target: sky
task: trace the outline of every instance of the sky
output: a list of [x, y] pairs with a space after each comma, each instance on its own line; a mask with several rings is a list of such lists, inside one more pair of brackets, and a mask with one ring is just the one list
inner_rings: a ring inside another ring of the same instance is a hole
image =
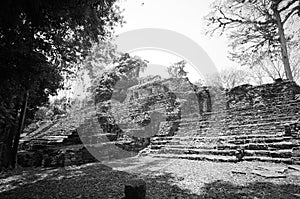
[[[126, 22], [123, 27], [117, 29], [116, 34], [121, 34], [128, 31], [144, 28], [158, 28], [171, 30], [182, 34], [191, 39], [199, 45], [205, 51], [212, 61], [217, 69], [221, 70], [225, 68], [236, 66], [237, 65], [227, 58], [227, 40], [225, 37], [205, 35], [205, 24], [203, 18], [206, 15], [210, 12], [210, 4], [215, 0], [136, 0], [120, 0], [119, 6], [124, 10], [123, 15]], [[173, 63], [182, 59], [178, 57], [156, 50], [140, 50], [131, 54], [137, 55], [149, 61], [153, 65], [157, 65], [168, 66]], [[197, 72], [190, 66], [188, 66], [188, 71], [191, 79], [195, 81], [197, 78]]]
[[[121, 27], [116, 28], [116, 35], [120, 35], [129, 31], [146, 28], [155, 28], [171, 30], [183, 35], [199, 45], [204, 51], [217, 69], [220, 70], [230, 67], [238, 66], [237, 64], [230, 61], [227, 57], [228, 53], [227, 40], [225, 37], [204, 35], [206, 26], [203, 19], [210, 11], [210, 4], [214, 2], [214, 0], [119, 0], [118, 5], [124, 10], [122, 14], [126, 23]], [[149, 61], [148, 67], [142, 76], [159, 74], [163, 77], [168, 77], [167, 69], [166, 67], [176, 62], [180, 61], [184, 58], [164, 51], [156, 49], [141, 49], [131, 53]], [[193, 82], [205, 79], [195, 68], [195, 67], [188, 62], [186, 70], [187, 70], [189, 79]]]

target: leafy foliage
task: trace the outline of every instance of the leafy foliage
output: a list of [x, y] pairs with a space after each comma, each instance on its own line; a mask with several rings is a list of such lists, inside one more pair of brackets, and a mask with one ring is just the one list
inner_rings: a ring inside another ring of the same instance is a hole
[[[129, 54], [122, 54], [115, 63], [116, 65], [113, 69], [112, 71], [105, 72], [101, 77], [99, 81], [96, 85], [97, 87], [95, 90], [95, 103], [106, 102], [104, 101], [110, 100], [113, 94], [114, 88], [117, 84], [118, 81], [127, 80], [131, 80], [137, 82], [138, 75], [137, 71], [140, 71], [140, 68], [144, 68], [147, 66], [147, 62], [137, 57], [130, 57]], [[128, 83], [129, 87], [132, 85]]]
[[9, 107], [8, 103], [12, 103], [12, 98], [19, 102], [22, 97], [22, 93], [26, 90], [30, 90], [31, 99], [34, 99], [35, 94], [38, 98], [30, 102], [35, 106], [40, 105], [46, 102], [48, 94], [55, 94], [57, 89], [62, 87], [61, 72], [71, 73], [71, 69], [78, 60], [82, 60], [86, 56], [93, 41], [97, 41], [109, 36], [111, 30], [115, 24], [122, 21], [118, 7], [113, 7], [114, 1], [94, 1], [93, 0], [84, 2], [78, 1], [9, 1], [1, 2], [0, 34], [1, 76], [1, 92], [3, 107]]
[[179, 78], [186, 77], [187, 73], [184, 69], [186, 65], [186, 61], [183, 60], [173, 64], [167, 68], [168, 72], [169, 73], [171, 77], [175, 78]]
[[[11, 144], [6, 138], [11, 136], [4, 135], [4, 132], [9, 135], [16, 134], [14, 142], [18, 142], [18, 133], [12, 132], [12, 126], [20, 125], [22, 114], [27, 108], [27, 117], [33, 118], [36, 108], [47, 103], [49, 94], [56, 94], [56, 90], [62, 87], [62, 74], [65, 73], [65, 76], [71, 75], [75, 63], [84, 59], [89, 52], [93, 42], [106, 39], [111, 36], [114, 26], [123, 21], [118, 7], [114, 6], [115, 1], [101, 0], [94, 0], [84, 1], [76, 0], [72, 1], [66, 0], [15, 0], [0, 1], [0, 78], [1, 82], [0, 91], [0, 134], [9, 149]], [[25, 94], [29, 94], [28, 105], [24, 107]]]

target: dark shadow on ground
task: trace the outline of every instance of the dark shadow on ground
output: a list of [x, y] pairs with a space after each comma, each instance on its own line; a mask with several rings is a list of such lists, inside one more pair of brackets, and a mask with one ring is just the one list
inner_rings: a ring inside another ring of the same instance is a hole
[[[49, 169], [12, 176], [4, 179], [0, 179], [0, 186], [2, 190], [6, 187], [10, 189], [0, 193], [0, 199], [10, 198], [12, 199], [31, 198], [69, 198], [71, 199], [78, 198], [117, 199], [124, 197], [124, 185], [127, 181], [141, 176], [121, 171], [112, 170], [111, 168], [101, 164], [97, 163], [96, 164], [84, 165], [75, 167], [71, 167], [56, 169]], [[200, 197], [187, 190], [182, 189], [175, 185], [171, 185], [174, 179], [170, 174], [165, 174], [157, 177], [143, 176], [147, 184], [147, 198], [153, 198], [157, 199], [162, 198], [175, 198], [179, 195], [184, 198], [196, 198]], [[9, 182], [4, 180], [11, 178]]]
[[263, 199], [300, 199], [300, 186], [292, 184], [276, 184], [268, 182], [260, 182], [250, 183], [245, 186], [240, 186], [234, 185], [229, 182], [220, 181], [216, 181], [205, 185], [204, 190], [203, 198], [210, 198], [221, 199], [225, 198], [236, 199], [240, 198]]
[[[293, 184], [277, 184], [269, 182], [260, 182], [250, 183], [244, 186], [240, 185], [235, 185], [229, 182], [221, 181], [216, 181], [212, 183], [208, 183], [203, 187], [201, 189], [201, 194], [192, 194], [190, 190], [181, 189], [173, 183], [181, 179], [177, 179], [170, 174], [165, 174], [155, 177], [147, 177], [148, 187], [148, 193], [151, 195], [157, 195], [157, 198], [182, 198], [217, 199], [242, 199], [240, 198], [249, 199], [300, 199], [300, 186]], [[151, 186], [149, 186], [149, 181], [150, 183]]]
[[[230, 199], [239, 198], [274, 199], [278, 198], [287, 199], [285, 198], [293, 199], [300, 198], [300, 186], [292, 184], [277, 184], [266, 182], [255, 182], [244, 186], [240, 185], [235, 185], [229, 182], [221, 181], [217, 181], [206, 184], [201, 188], [202, 192], [197, 194], [192, 193], [191, 190], [181, 188], [176, 183], [182, 180], [169, 173], [158, 173], [154, 172], [146, 175], [131, 174], [126, 172], [113, 170], [109, 167], [98, 163], [90, 164], [73, 167], [69, 167], [57, 169], [46, 169], [33, 172], [29, 172], [22, 174], [0, 179], [0, 186], [3, 190], [0, 194], [0, 199], [9, 198], [14, 198], [18, 199], [25, 198], [78, 198], [119, 199], [124, 196], [124, 185], [127, 181], [137, 177], [141, 177], [146, 181], [147, 187], [147, 199], [169, 199], [184, 198], [193, 199], [200, 198]], [[6, 186], [10, 190], [3, 191]]]

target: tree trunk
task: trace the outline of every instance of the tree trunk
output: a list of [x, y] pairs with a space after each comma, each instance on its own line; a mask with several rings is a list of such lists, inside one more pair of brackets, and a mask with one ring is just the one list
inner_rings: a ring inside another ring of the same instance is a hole
[[[13, 139], [15, 134], [16, 134], [18, 119], [18, 114], [16, 113], [15, 117], [15, 121], [11, 121], [11, 122], [8, 121], [0, 127], [0, 170], [4, 169], [8, 169], [11, 168], [12, 159], [12, 155]], [[18, 110], [18, 108], [15, 109]]]
[[14, 135], [16, 132], [16, 127], [14, 126], [15, 127], [11, 127], [8, 131], [8, 138], [6, 143], [7, 145], [7, 161], [8, 165], [7, 163], [6, 167], [7, 168], [11, 167], [13, 159], [12, 155], [13, 141]]
[[11, 131], [11, 128], [6, 125], [2, 125], [4, 126], [1, 126], [1, 132], [2, 136], [1, 141], [2, 141], [1, 146], [1, 154], [0, 163], [1, 169], [5, 168], [5, 169], [9, 168], [10, 164], [11, 146], [10, 139], [9, 139]]
[[16, 134], [14, 138], [12, 152], [11, 157], [12, 155], [12, 168], [15, 168], [17, 155], [18, 147], [19, 143], [20, 135], [23, 130], [25, 120], [27, 105], [28, 103], [29, 93], [30, 92], [26, 91], [23, 98], [22, 107], [19, 120], [18, 128]]
[[290, 66], [288, 54], [286, 40], [284, 32], [283, 24], [281, 18], [280, 14], [278, 10], [278, 4], [274, 3], [272, 6], [272, 9], [277, 22], [279, 37], [280, 37], [281, 51], [282, 59], [285, 71], [286, 76], [288, 80], [293, 80], [293, 77], [292, 72]]

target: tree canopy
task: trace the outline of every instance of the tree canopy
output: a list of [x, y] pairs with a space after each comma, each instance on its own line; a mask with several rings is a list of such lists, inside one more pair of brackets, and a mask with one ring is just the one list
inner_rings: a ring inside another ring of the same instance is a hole
[[55, 94], [58, 88], [62, 88], [62, 72], [67, 75], [71, 74], [74, 64], [84, 59], [88, 53], [93, 43], [111, 37], [114, 27], [118, 24], [122, 24], [123, 20], [118, 7], [114, 5], [115, 0], [90, 0], [86, 1], [76, 0], [9, 0], [0, 2], [0, 78], [1, 82], [0, 91], [0, 133], [1, 143], [4, 143], [8, 156], [13, 152], [11, 157], [6, 157], [7, 163], [2, 163], [3, 153], [0, 158], [0, 166], [5, 166], [14, 165], [15, 154], [18, 143], [18, 138], [24, 122], [22, 120], [28, 110], [33, 110], [38, 106], [47, 102], [49, 94]]
[[230, 45], [232, 50], [231, 53], [231, 58], [243, 63], [246, 59], [249, 62], [255, 62], [267, 56], [274, 58], [280, 57], [284, 65], [286, 77], [292, 80], [293, 78], [290, 66], [287, 43], [288, 43], [297, 38], [289, 30], [294, 30], [297, 28], [293, 25], [298, 22], [300, 10], [299, 0], [219, 0], [214, 3], [211, 13], [207, 16], [209, 29], [210, 34], [211, 33], [228, 31], [228, 36], [231, 41]]

